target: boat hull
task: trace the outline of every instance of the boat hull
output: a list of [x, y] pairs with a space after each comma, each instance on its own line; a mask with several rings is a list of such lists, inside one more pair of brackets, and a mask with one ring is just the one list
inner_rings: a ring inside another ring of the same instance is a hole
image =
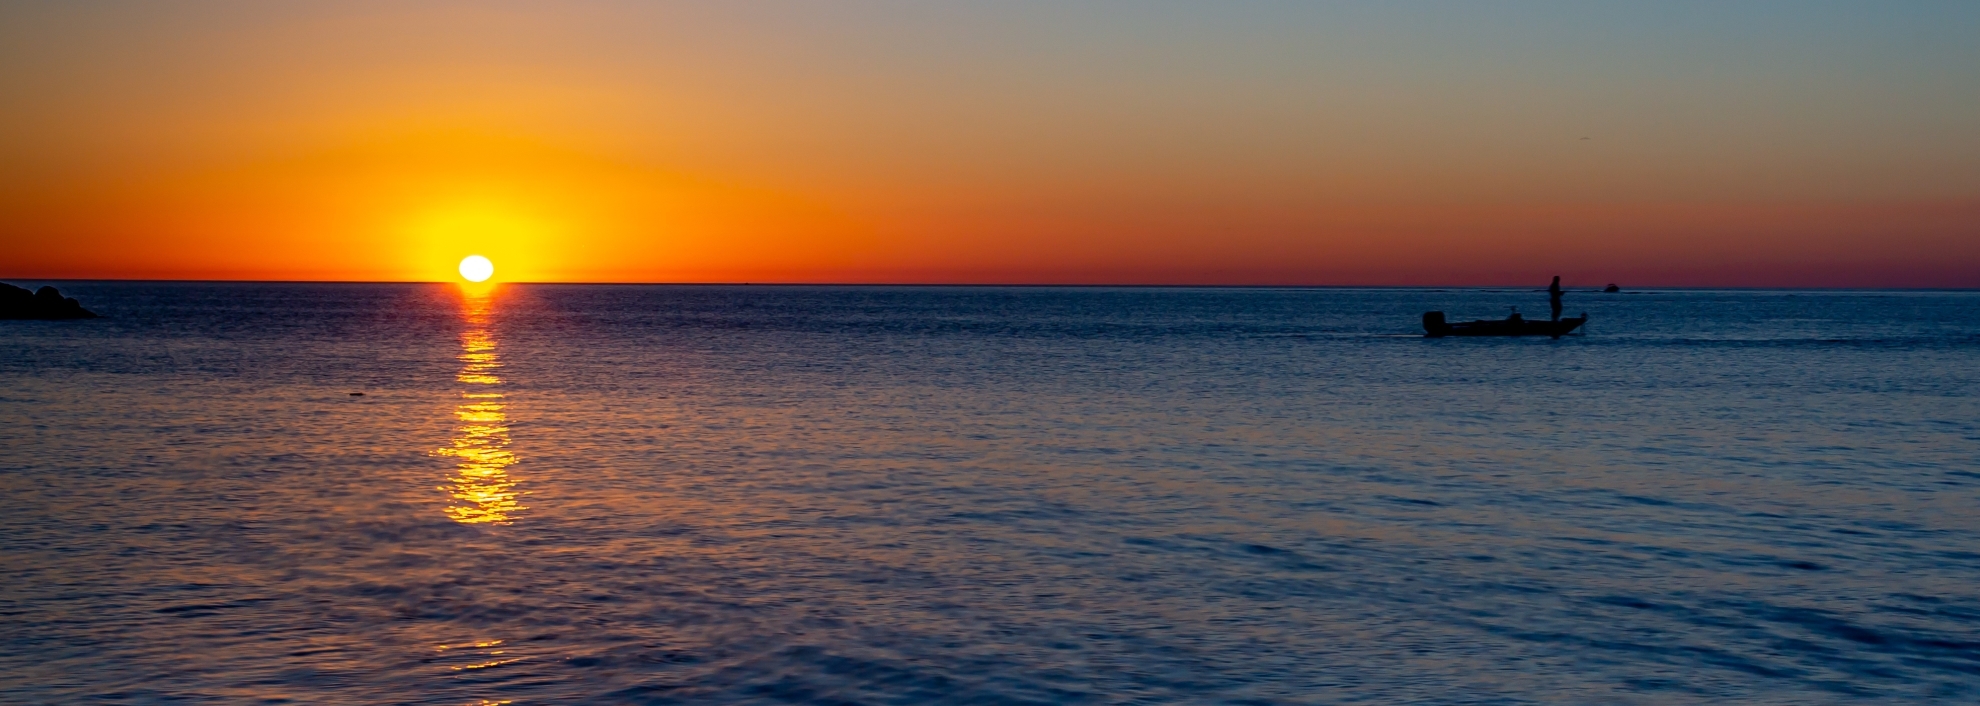
[[1517, 318], [1450, 323], [1446, 322], [1442, 312], [1429, 312], [1424, 315], [1425, 336], [1432, 338], [1452, 336], [1544, 336], [1558, 338], [1580, 328], [1587, 320], [1587, 315], [1556, 320], [1528, 320]]

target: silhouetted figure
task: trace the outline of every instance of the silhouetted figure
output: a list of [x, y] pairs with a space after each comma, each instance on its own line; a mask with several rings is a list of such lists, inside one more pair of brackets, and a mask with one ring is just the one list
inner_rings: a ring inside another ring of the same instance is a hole
[[1560, 276], [1554, 276], [1552, 282], [1548, 290], [1551, 313], [1551, 320], [1556, 321], [1561, 319], [1563, 291], [1560, 284]]
[[1511, 307], [1511, 312], [1506, 321], [1512, 324], [1521, 324], [1524, 320], [1522, 315], [1518, 312], [1516, 307]]

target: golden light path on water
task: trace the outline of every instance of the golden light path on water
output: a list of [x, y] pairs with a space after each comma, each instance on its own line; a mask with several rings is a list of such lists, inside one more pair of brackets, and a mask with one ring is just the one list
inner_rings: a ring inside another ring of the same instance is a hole
[[502, 393], [497, 390], [502, 381], [497, 372], [501, 366], [494, 338], [488, 327], [494, 296], [492, 288], [463, 288], [463, 316], [466, 327], [460, 336], [461, 351], [456, 358], [463, 364], [455, 379], [464, 385], [462, 400], [454, 411], [458, 424], [450, 446], [438, 449], [436, 453], [457, 458], [455, 473], [449, 480], [451, 485], [440, 488], [452, 496], [447, 511], [451, 518], [463, 524], [508, 524], [527, 506], [521, 505], [519, 483], [507, 470], [519, 460], [509, 449], [511, 442]]

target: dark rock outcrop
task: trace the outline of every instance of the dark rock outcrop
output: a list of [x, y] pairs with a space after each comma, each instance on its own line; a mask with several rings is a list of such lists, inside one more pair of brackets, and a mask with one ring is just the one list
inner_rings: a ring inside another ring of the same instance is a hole
[[50, 320], [98, 318], [96, 314], [82, 307], [77, 299], [63, 297], [57, 289], [51, 286], [44, 286], [34, 292], [0, 282], [0, 319], [27, 319]]

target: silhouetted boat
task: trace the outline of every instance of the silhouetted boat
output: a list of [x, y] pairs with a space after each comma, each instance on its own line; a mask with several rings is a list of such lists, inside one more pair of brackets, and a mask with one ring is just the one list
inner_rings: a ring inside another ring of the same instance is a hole
[[1557, 320], [1528, 320], [1516, 315], [1503, 320], [1476, 320], [1468, 322], [1448, 323], [1442, 311], [1433, 311], [1423, 314], [1423, 323], [1426, 337], [1467, 336], [1548, 336], [1557, 338], [1582, 326], [1588, 320], [1585, 313], [1577, 318], [1564, 318]]

